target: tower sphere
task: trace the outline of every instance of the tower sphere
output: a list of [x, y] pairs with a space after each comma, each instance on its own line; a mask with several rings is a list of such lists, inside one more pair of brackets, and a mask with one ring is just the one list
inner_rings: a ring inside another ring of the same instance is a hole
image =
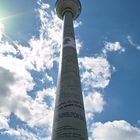
[[55, 7], [56, 5], [56, 12], [59, 18], [62, 19], [63, 19], [64, 13], [68, 11], [70, 11], [73, 15], [73, 19], [75, 19], [80, 15], [81, 11], [81, 4], [79, 0], [57, 0], [56, 3]]

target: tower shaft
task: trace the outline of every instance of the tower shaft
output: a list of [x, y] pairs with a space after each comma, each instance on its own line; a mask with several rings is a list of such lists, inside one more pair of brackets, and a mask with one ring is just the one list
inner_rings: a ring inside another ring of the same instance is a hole
[[86, 123], [85, 114], [82, 95], [80, 79], [78, 63], [77, 58], [76, 46], [75, 39], [73, 24], [73, 15], [70, 11], [66, 11], [63, 16], [64, 23], [63, 36], [63, 40], [61, 54], [61, 60], [59, 66], [58, 80], [57, 84], [56, 97], [55, 107], [53, 124], [52, 139], [53, 140], [88, 140]]

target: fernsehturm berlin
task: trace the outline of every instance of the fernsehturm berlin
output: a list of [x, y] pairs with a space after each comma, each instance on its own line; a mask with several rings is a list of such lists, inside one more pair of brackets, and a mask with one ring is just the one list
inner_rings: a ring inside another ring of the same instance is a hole
[[54, 116], [53, 123], [52, 136], [52, 140], [88, 140], [87, 129], [83, 100], [79, 71], [77, 56], [75, 38], [73, 24], [73, 20], [74, 20], [80, 15], [81, 9], [81, 4], [79, 0], [57, 0], [56, 3], [56, 12], [59, 18], [63, 20], [64, 23], [63, 28], [63, 38], [61, 54], [61, 60], [59, 66], [58, 79], [57, 83], [56, 98]]

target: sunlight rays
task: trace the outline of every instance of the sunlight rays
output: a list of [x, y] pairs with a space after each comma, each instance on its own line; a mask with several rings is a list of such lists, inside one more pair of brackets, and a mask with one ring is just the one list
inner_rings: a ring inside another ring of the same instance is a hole
[[12, 44], [15, 49], [19, 52], [20, 52], [16, 43], [13, 41], [12, 40], [5, 32], [4, 30], [5, 28], [3, 23], [1, 21], [0, 24], [0, 43], [3, 39], [3, 37], [10, 43]]
[[20, 16], [25, 16], [23, 15], [29, 14], [35, 12], [32, 10], [28, 10], [30, 11], [26, 11], [17, 13], [10, 15], [2, 17], [0, 17], [0, 22], [10, 19], [16, 18]]
[[3, 34], [4, 30], [4, 26], [0, 21], [0, 39], [1, 41]]
[[17, 46], [15, 42], [13, 41], [12, 41], [11, 37], [7, 34], [5, 30], [7, 26], [6, 27], [6, 23], [9, 27], [9, 24], [11, 27], [11, 21], [16, 18], [21, 18], [19, 17], [25, 16], [34, 12], [33, 10], [27, 10], [29, 11], [25, 11], [14, 14], [9, 15], [5, 16], [1, 17], [3, 16], [0, 16], [0, 42], [4, 39], [5, 41], [5, 39], [9, 41], [9, 43], [11, 43], [17, 51], [19, 51]]

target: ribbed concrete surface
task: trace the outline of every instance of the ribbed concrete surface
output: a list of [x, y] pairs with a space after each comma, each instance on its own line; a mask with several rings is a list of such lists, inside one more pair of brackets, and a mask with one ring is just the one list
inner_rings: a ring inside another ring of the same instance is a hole
[[63, 43], [61, 55], [61, 59], [58, 77], [57, 89], [56, 94], [56, 100], [54, 116], [53, 127], [52, 140], [86, 140], [88, 139], [87, 132], [87, 128], [86, 124], [84, 107], [80, 80], [78, 63], [77, 58], [76, 48], [74, 35], [73, 22], [72, 14], [69, 12], [65, 13], [64, 22], [64, 24]]

